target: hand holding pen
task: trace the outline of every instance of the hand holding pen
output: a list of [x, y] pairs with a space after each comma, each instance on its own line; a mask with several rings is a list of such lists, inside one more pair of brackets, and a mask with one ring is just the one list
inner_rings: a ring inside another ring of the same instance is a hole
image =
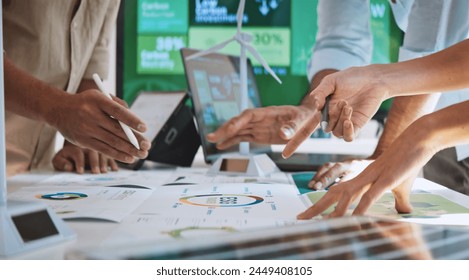
[[[137, 139], [131, 129], [125, 124], [120, 121], [118, 121], [128, 139], [136, 149], [140, 150], [140, 146]], [[105, 88], [103, 83], [101, 79], [97, 73], [94, 73], [92, 76], [96, 84], [102, 93], [111, 100], [112, 100], [112, 98]]]
[[[308, 106], [313, 113], [310, 117], [299, 126], [291, 126], [289, 122], [282, 126], [281, 131], [284, 134], [290, 139], [283, 150], [282, 155], [285, 158], [290, 157], [305, 140], [319, 127], [325, 132], [328, 133], [332, 132], [336, 137], [343, 138], [347, 141], [351, 141], [354, 135], [353, 128], [351, 121], [352, 109], [346, 102], [342, 100], [336, 103], [332, 102], [332, 94], [328, 93], [323, 95], [309, 95], [306, 100], [303, 101], [304, 104], [309, 104]], [[321, 107], [320, 100], [324, 103]], [[330, 110], [332, 105], [334, 110]]]
[[[98, 90], [92, 79], [86, 79], [82, 81], [83, 89], [76, 94], [58, 94], [55, 98], [50, 100], [50, 107], [54, 110], [48, 110], [46, 115], [48, 123], [54, 127], [71, 143], [81, 148], [93, 150], [111, 159], [127, 163], [135, 162], [135, 158], [143, 158], [147, 157], [151, 144], [144, 136], [136, 132], [145, 132], [146, 126], [144, 122], [127, 108], [124, 101], [112, 96], [111, 100]], [[138, 150], [129, 140], [118, 121], [120, 121], [135, 131], [134, 135], [140, 147]]]

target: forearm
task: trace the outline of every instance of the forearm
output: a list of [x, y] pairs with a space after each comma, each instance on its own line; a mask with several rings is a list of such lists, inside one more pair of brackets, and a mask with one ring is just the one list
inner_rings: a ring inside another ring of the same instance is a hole
[[384, 129], [373, 155], [369, 158], [374, 159], [381, 155], [409, 125], [421, 117], [432, 112], [434, 109], [440, 95], [441, 94], [435, 93], [433, 94], [411, 96], [403, 96], [394, 98], [392, 105], [388, 114]]
[[430, 152], [432, 155], [441, 150], [458, 145], [469, 143], [469, 101], [459, 103], [427, 115], [414, 122], [405, 132], [404, 138], [407, 137], [413, 144], [417, 145], [424, 146], [426, 151]]
[[5, 106], [7, 111], [10, 111], [27, 118], [34, 119], [50, 123], [54, 120], [51, 115], [51, 112], [56, 105], [60, 104], [61, 100], [67, 96], [65, 92], [57, 88], [51, 86], [42, 81], [35, 78], [17, 67], [5, 56], [4, 62], [5, 90]]
[[444, 50], [428, 56], [398, 63], [387, 65], [374, 65], [370, 66], [369, 71], [379, 80], [384, 84], [387, 89], [387, 98], [398, 96], [402, 96], [418, 94], [423, 94], [431, 92], [443, 92], [463, 88], [469, 86], [469, 39], [464, 41]]

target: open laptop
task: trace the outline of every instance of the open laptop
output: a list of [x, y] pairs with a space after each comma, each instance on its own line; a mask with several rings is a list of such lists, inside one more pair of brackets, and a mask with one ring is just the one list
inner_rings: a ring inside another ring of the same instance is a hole
[[[189, 60], [185, 59], [190, 55], [199, 51], [194, 49], [184, 48], [181, 51], [189, 91], [193, 101], [194, 112], [197, 123], [205, 160], [208, 163], [213, 163], [221, 154], [239, 151], [238, 145], [226, 150], [220, 150], [216, 148], [215, 144], [208, 142], [205, 137], [209, 133], [213, 132], [225, 122], [240, 113], [239, 104], [240, 89], [239, 68], [239, 56], [234, 56], [215, 53]], [[359, 157], [349, 155], [296, 153], [287, 159], [283, 159], [280, 152], [273, 152], [270, 145], [262, 145], [250, 143], [250, 152], [255, 154], [266, 153], [282, 171], [315, 171], [327, 162], [337, 162]], [[248, 93], [250, 101], [250, 107], [261, 107], [260, 97], [251, 63], [248, 59]]]

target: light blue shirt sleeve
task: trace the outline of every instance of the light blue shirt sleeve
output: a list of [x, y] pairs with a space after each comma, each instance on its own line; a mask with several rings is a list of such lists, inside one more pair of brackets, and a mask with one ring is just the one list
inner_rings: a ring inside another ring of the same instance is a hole
[[[469, 1], [465, 0], [414, 0], [414, 4], [412, 7], [408, 20], [408, 24], [403, 43], [399, 53], [399, 60], [402, 61], [421, 57], [439, 51], [468, 38], [469, 32]], [[464, 101], [469, 100], [469, 90], [466, 89], [442, 94], [435, 109], [440, 109]], [[456, 146], [457, 159], [461, 160], [469, 157], [469, 145]]]
[[311, 80], [314, 75], [318, 72], [325, 69], [333, 69], [342, 70], [349, 67], [366, 65], [371, 62], [372, 52], [372, 37], [370, 25], [370, 5], [369, 0], [319, 0], [317, 8], [318, 20], [318, 30], [312, 56], [307, 68], [308, 79]]

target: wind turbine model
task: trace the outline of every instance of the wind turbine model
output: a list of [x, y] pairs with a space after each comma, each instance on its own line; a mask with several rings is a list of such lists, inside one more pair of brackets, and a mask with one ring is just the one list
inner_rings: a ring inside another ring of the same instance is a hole
[[[56, 216], [54, 212], [43, 203], [35, 202], [28, 202], [7, 200], [6, 177], [6, 158], [5, 154], [6, 148], [5, 142], [4, 97], [3, 52], [0, 51], [0, 258], [8, 257], [17, 254], [33, 250], [52, 246], [58, 242], [72, 239], [76, 236], [61, 219]], [[3, 49], [2, 7], [0, 3], [0, 47]]]
[[[218, 44], [210, 48], [187, 57], [187, 59], [192, 59], [219, 51], [232, 42], [237, 41], [240, 45], [240, 86], [241, 90], [240, 103], [240, 112], [248, 109], [249, 100], [247, 82], [247, 56], [246, 52], [249, 51], [254, 57], [268, 72], [272, 76], [281, 84], [282, 82], [259, 53], [255, 49], [250, 43], [253, 39], [251, 34], [246, 33], [241, 31], [244, 12], [245, 0], [240, 0], [237, 13], [237, 30], [234, 36], [228, 40]], [[239, 155], [224, 155], [217, 160], [209, 171], [209, 174], [230, 173], [236, 174], [243, 173], [247, 175], [258, 176], [265, 176], [273, 172], [279, 171], [275, 164], [266, 154], [256, 155], [249, 154], [249, 142], [243, 142], [239, 144]]]

